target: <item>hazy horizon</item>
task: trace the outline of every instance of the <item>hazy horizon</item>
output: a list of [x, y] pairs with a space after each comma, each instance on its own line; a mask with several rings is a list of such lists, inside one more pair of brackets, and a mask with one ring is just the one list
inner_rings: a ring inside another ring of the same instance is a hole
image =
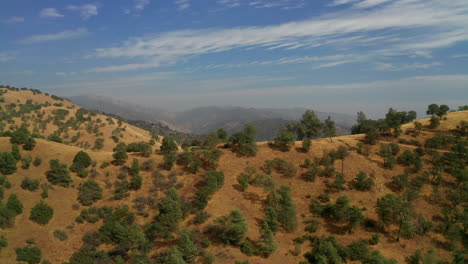
[[291, 0], [218, 0], [202, 1], [184, 0], [156, 1], [150, 0], [81, 2], [77, 3], [52, 0], [34, 1], [19, 0], [0, 4], [2, 36], [3, 41], [0, 50], [0, 83], [20, 87], [36, 88], [62, 96], [88, 94], [110, 97], [143, 105], [151, 105], [172, 111], [181, 111], [196, 107], [213, 105], [226, 106], [291, 108], [306, 107], [321, 111], [353, 114], [362, 109], [370, 117], [380, 117], [391, 107], [401, 110], [416, 110], [421, 118], [429, 103], [447, 104], [453, 108], [468, 102], [468, 2], [464, 0], [441, 1], [429, 0], [349, 0], [319, 1]]

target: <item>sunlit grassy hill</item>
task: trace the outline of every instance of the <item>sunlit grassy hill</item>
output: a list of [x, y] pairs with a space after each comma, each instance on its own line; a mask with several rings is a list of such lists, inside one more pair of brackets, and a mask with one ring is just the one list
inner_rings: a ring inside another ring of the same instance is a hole
[[[40, 248], [42, 259], [53, 263], [216, 263], [302, 263], [316, 263], [320, 257], [331, 263], [404, 263], [419, 250], [428, 259], [433, 257], [429, 251], [435, 249], [438, 260], [452, 263], [452, 254], [466, 250], [466, 221], [467, 187], [466, 123], [468, 111], [453, 112], [443, 116], [437, 128], [428, 128], [429, 119], [420, 119], [423, 129], [419, 132], [412, 123], [402, 125], [402, 135], [380, 137], [375, 144], [367, 144], [366, 134], [312, 140], [310, 151], [304, 151], [302, 141], [296, 141], [289, 151], [281, 151], [267, 142], [256, 142], [257, 153], [253, 156], [241, 156], [233, 143], [220, 143], [221, 137], [210, 144], [189, 147], [185, 150], [168, 149], [167, 141], [155, 142], [150, 153], [143, 154], [128, 148], [131, 142], [150, 141], [150, 133], [112, 118], [87, 112], [81, 116], [78, 107], [64, 100], [28, 90], [15, 91], [2, 89], [2, 128], [14, 131], [24, 123], [31, 132], [45, 137], [35, 138], [36, 144], [32, 150], [19, 149], [20, 157], [13, 172], [0, 167], [4, 174], [0, 179], [3, 201], [0, 207], [0, 241], [3, 236], [9, 243], [0, 250], [0, 263], [17, 263], [18, 248]], [[46, 223], [40, 224], [30, 219], [33, 209], [42, 200], [53, 209], [53, 215]], [[399, 208], [399, 213], [383, 218], [376, 205], [385, 197], [396, 197], [400, 203], [380, 208]], [[9, 136], [0, 137], [0, 164], [10, 164], [4, 157], [13, 155]], [[13, 193], [23, 204], [22, 212], [12, 218], [5, 206]], [[79, 151], [87, 152], [91, 162], [76, 161]], [[104, 148], [93, 148], [94, 140], [104, 138]], [[50, 161], [56, 159], [65, 166], [56, 169]], [[267, 216], [268, 208], [277, 216], [276, 222]], [[222, 217], [230, 214], [232, 210], [238, 210], [242, 216]], [[48, 140], [50, 135], [57, 135], [63, 143]], [[121, 143], [113, 152], [117, 144], [111, 137], [116, 135]], [[267, 232], [275, 223], [279, 226], [278, 230]], [[127, 156], [118, 161], [117, 152]], [[334, 242], [322, 240], [331, 236], [335, 238]], [[78, 133], [82, 135], [75, 141], [71, 140]]]

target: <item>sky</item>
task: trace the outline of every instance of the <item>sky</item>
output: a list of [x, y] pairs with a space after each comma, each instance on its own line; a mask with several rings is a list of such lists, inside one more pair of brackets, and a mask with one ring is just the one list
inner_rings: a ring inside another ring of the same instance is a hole
[[259, 107], [309, 107], [318, 110], [353, 114], [362, 109], [371, 116], [381, 114], [391, 107], [401, 110], [416, 110], [421, 114], [429, 103], [444, 103], [454, 107], [468, 103], [468, 0], [195, 0], [103, 0], [99, 1], [57, 0], [1, 0], [0, 8], [0, 84], [39, 89], [62, 96], [83, 95], [95, 95], [111, 97], [130, 102], [174, 111], [209, 105]]

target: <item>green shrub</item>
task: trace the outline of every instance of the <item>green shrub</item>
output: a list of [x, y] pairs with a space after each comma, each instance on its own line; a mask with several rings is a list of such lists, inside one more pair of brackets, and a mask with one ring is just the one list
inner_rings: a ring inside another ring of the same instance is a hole
[[6, 205], [5, 206], [1, 200], [0, 201], [0, 228], [4, 229], [12, 227], [14, 224], [14, 219], [16, 215], [16, 213], [8, 208]]
[[55, 230], [53, 233], [54, 237], [55, 237], [61, 241], [64, 241], [68, 239], [68, 236], [66, 232], [62, 230]]
[[82, 205], [87, 206], [88, 206], [101, 199], [102, 199], [102, 193], [103, 191], [99, 184], [93, 180], [89, 180], [79, 185], [78, 190], [78, 200]]
[[294, 146], [295, 142], [295, 136], [293, 132], [289, 130], [286, 130], [282, 125], [277, 135], [274, 139], [274, 145], [282, 151], [285, 152], [290, 151], [291, 147]]
[[29, 169], [32, 159], [32, 157], [30, 156], [28, 156], [21, 159], [22, 164], [21, 168], [24, 169]]
[[10, 194], [10, 195], [7, 202], [6, 207], [17, 215], [21, 214], [23, 211], [23, 205], [19, 199], [16, 194]]
[[20, 248], [16, 248], [16, 260], [19, 261], [23, 261], [28, 263], [29, 264], [37, 264], [41, 261], [42, 255], [42, 253], [40, 249], [36, 247], [30, 246], [25, 246], [27, 247]]
[[91, 159], [89, 155], [85, 152], [83, 151], [79, 151], [74, 157], [72, 165], [70, 166], [70, 170], [74, 172], [77, 172], [83, 169], [84, 169], [88, 168], [91, 164]]
[[54, 214], [54, 209], [42, 201], [41, 201], [35, 205], [31, 210], [31, 213], [29, 218], [30, 220], [39, 224], [44, 225], [48, 223], [52, 218]]
[[100, 167], [102, 169], [107, 168], [110, 164], [110, 162], [103, 162]]
[[26, 177], [22, 182], [21, 184], [21, 188], [26, 190], [33, 191], [38, 189], [40, 184], [40, 181], [38, 179], [32, 180], [30, 178]]
[[357, 174], [352, 185], [353, 185], [354, 188], [360, 191], [367, 191], [371, 189], [374, 185], [374, 180], [370, 177], [364, 172], [361, 172]]
[[161, 148], [160, 146], [160, 151], [163, 153], [170, 153], [178, 150], [178, 147], [175, 141], [170, 137], [167, 136], [163, 138]]
[[9, 175], [15, 173], [17, 169], [16, 165], [17, 161], [14, 157], [10, 152], [0, 152], [0, 173], [5, 175]]
[[302, 147], [304, 152], [308, 153], [309, 152], [312, 145], [312, 141], [309, 139], [304, 139], [302, 142]]
[[248, 230], [248, 227], [244, 217], [240, 211], [236, 210], [232, 210], [228, 215], [222, 216], [216, 219], [213, 224], [209, 228], [210, 232], [219, 240], [224, 244], [233, 245], [239, 245], [244, 239]]
[[54, 160], [50, 160], [50, 167], [49, 171], [45, 172], [48, 180], [51, 184], [58, 185], [64, 187], [68, 187], [72, 182], [67, 165], [65, 164], [60, 163], [58, 159], [52, 159]]
[[297, 172], [297, 168], [291, 163], [279, 158], [276, 158], [272, 160], [267, 160], [265, 163], [265, 171], [269, 174], [270, 174], [274, 171], [284, 175], [286, 177], [291, 177], [295, 176]]
[[33, 165], [36, 167], [40, 166], [42, 162], [42, 159], [40, 157], [36, 157], [33, 162]]

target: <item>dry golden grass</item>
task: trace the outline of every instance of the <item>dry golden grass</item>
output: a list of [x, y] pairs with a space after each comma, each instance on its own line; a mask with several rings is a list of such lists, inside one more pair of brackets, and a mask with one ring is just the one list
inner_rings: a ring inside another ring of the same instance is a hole
[[[44, 111], [44, 116], [41, 120], [45, 120], [49, 116], [54, 116], [52, 111], [59, 109], [66, 109], [70, 113], [66, 116], [64, 121], [74, 116], [80, 107], [66, 100], [58, 101], [44, 94], [38, 94], [34, 95], [32, 91], [28, 90], [12, 91], [13, 90], [0, 89], [0, 90], [7, 91], [3, 96], [6, 102], [0, 104], [3, 107], [8, 104], [13, 103], [20, 104], [26, 104], [27, 100], [31, 100], [35, 103], [42, 104], [48, 102], [52, 105], [40, 108], [40, 112]], [[103, 151], [111, 151], [117, 144], [111, 138], [115, 129], [119, 128], [117, 120], [118, 119], [112, 118], [114, 124], [110, 124], [107, 120], [108, 116], [98, 114], [90, 118], [94, 121], [100, 119], [103, 126], [99, 128], [99, 132], [103, 135], [97, 136], [93, 133], [88, 133], [85, 128], [85, 124], [82, 124], [79, 131], [69, 129], [65, 141], [68, 141], [79, 132], [83, 134], [76, 143], [69, 143], [76, 146], [80, 143], [86, 142], [89, 143], [89, 148], [93, 148], [95, 140], [102, 137], [105, 141]], [[124, 124], [120, 127], [126, 129], [120, 133], [119, 142], [129, 143], [143, 141], [148, 142], [151, 138], [151, 134], [147, 131], [124, 122]], [[59, 128], [51, 120], [47, 125], [45, 130], [39, 129], [39, 134], [43, 135], [46, 137], [54, 133]], [[20, 117], [18, 117], [13, 119], [15, 125], [20, 126], [23, 122]], [[29, 121], [25, 123], [30, 127], [28, 129], [32, 132], [34, 127], [38, 125]], [[53, 103], [62, 103], [64, 106], [54, 106]], [[33, 111], [32, 113], [27, 114], [24, 116], [36, 116]], [[160, 145], [157, 141], [154, 147], [159, 148]]]
[[[264, 216], [263, 210], [266, 194], [263, 189], [250, 186], [246, 192], [239, 192], [236, 177], [247, 167], [254, 167], [260, 170], [266, 160], [281, 158], [298, 166], [298, 175], [292, 178], [287, 178], [273, 174], [278, 183], [291, 187], [293, 199], [297, 207], [299, 226], [298, 230], [292, 233], [278, 232], [276, 236], [278, 250], [267, 259], [259, 257], [246, 257], [238, 248], [213, 244], [207, 249], [216, 256], [216, 263], [231, 263], [242, 260], [248, 260], [252, 263], [297, 263], [303, 259], [302, 254], [311, 249], [307, 243], [302, 245], [302, 253], [295, 257], [291, 252], [294, 248], [293, 239], [304, 234], [305, 220], [316, 219], [320, 222], [320, 229], [315, 235], [334, 235], [340, 243], [347, 244], [360, 239], [369, 239], [372, 234], [360, 227], [354, 234], [336, 234], [331, 224], [310, 214], [309, 203], [325, 190], [326, 185], [322, 177], [313, 182], [305, 182], [299, 175], [306, 170], [300, 166], [306, 158], [322, 157], [324, 151], [335, 149], [342, 144], [352, 149], [364, 135], [335, 137], [331, 143], [328, 139], [313, 140], [312, 148], [309, 154], [299, 151], [302, 142], [296, 142], [296, 146], [289, 152], [281, 152], [270, 148], [266, 142], [258, 143], [258, 153], [256, 157], [250, 158], [238, 157], [229, 150], [222, 150], [223, 154], [220, 159], [218, 170], [225, 173], [225, 185], [215, 193], [206, 210], [211, 216], [201, 229], [217, 217], [227, 214], [232, 209], [239, 209], [246, 218], [249, 227], [248, 238], [256, 241], [259, 237], [259, 226]], [[101, 224], [76, 224], [75, 219], [84, 207], [74, 211], [71, 206], [77, 203], [77, 188], [84, 180], [72, 174], [74, 185], [70, 189], [54, 186], [49, 191], [49, 197], [44, 200], [55, 209], [54, 217], [47, 225], [41, 226], [28, 220], [30, 209], [41, 200], [40, 190], [32, 192], [21, 189], [21, 181], [27, 176], [47, 184], [45, 173], [48, 169], [49, 159], [57, 159], [70, 165], [74, 156], [81, 148], [38, 139], [34, 151], [21, 151], [23, 156], [42, 157], [42, 165], [25, 170], [19, 168], [17, 173], [8, 177], [13, 187], [5, 192], [5, 197], [12, 193], [16, 193], [24, 205], [24, 212], [16, 218], [15, 227], [0, 231], [8, 238], [9, 246], [0, 252], [0, 263], [15, 263], [15, 254], [14, 249], [24, 245], [26, 239], [34, 238], [43, 253], [43, 258], [55, 263], [65, 262], [82, 244], [81, 239], [86, 232], [97, 230]], [[367, 218], [377, 219], [374, 209], [376, 199], [391, 192], [386, 186], [392, 176], [403, 173], [403, 168], [397, 165], [394, 170], [383, 169], [383, 159], [378, 155], [379, 145], [373, 145], [367, 157], [352, 150], [344, 163], [345, 178], [349, 182], [362, 170], [373, 177], [376, 183], [375, 187], [370, 192], [359, 192], [352, 189], [330, 194], [332, 201], [342, 195], [348, 195], [354, 205], [368, 209], [364, 212]], [[395, 242], [390, 236], [383, 236], [379, 244], [370, 248], [380, 250], [384, 256], [395, 258], [400, 264], [417, 249], [429, 249], [434, 247], [432, 239], [444, 240], [439, 234], [431, 232], [427, 235], [409, 240], [405, 239]], [[104, 198], [92, 205], [99, 206], [132, 206], [132, 200], [139, 196], [157, 195], [150, 192], [152, 185], [152, 174], [142, 170], [143, 184], [141, 190], [129, 192], [131, 196], [121, 201], [110, 200], [113, 189], [104, 189]], [[102, 163], [112, 160], [111, 147], [106, 146], [102, 151], [85, 150], [97, 164], [97, 170], [101, 174], [94, 179], [104, 188], [106, 180], [115, 181], [120, 168], [112, 165], [104, 169], [98, 168]], [[184, 198], [193, 195], [196, 183], [201, 180], [201, 172], [195, 175], [185, 173], [177, 166], [172, 170], [178, 175], [178, 182], [184, 183], [184, 187], [178, 191]], [[427, 202], [426, 198], [431, 195], [431, 188], [427, 184], [421, 192], [421, 197], [414, 204], [417, 212], [429, 219], [438, 214], [441, 208]], [[468, 120], [468, 111], [448, 113], [448, 119], [443, 121], [437, 131], [443, 131], [454, 129], [460, 120]], [[149, 133], [127, 124], [123, 141], [128, 143], [142, 140], [149, 141]], [[15, 92], [9, 92], [3, 96], [8, 100], [51, 100], [43, 95], [34, 97], [27, 91], [16, 97]], [[69, 238], [62, 242], [53, 236], [53, 232], [58, 229], [66, 231]], [[11, 147], [8, 138], [0, 138], [0, 151], [9, 151]], [[138, 215], [137, 223], [142, 224], [150, 220], [157, 211], [150, 209], [148, 219]], [[426, 130], [416, 139], [421, 142], [437, 132]], [[438, 248], [439, 258], [449, 259], [449, 253]], [[102, 129], [106, 136], [111, 134], [114, 127], [110, 126]], [[182, 223], [182, 227], [194, 227], [190, 224], [191, 216]], [[139, 159], [141, 164], [145, 159], [130, 154], [127, 166], [134, 157]], [[414, 149], [414, 146], [400, 144], [402, 152], [407, 149]], [[154, 154], [150, 158], [155, 159], [159, 164], [162, 160], [162, 156]], [[341, 161], [336, 161], [335, 166], [337, 171], [341, 171]], [[401, 135], [402, 139], [415, 139], [409, 135]], [[385, 138], [385, 142], [397, 142], [397, 139]], [[406, 124], [403, 129], [412, 128], [413, 124]], [[105, 116], [98, 115], [101, 119], [105, 120]], [[70, 110], [72, 115], [77, 108]], [[426, 124], [427, 118], [420, 121]], [[425, 164], [424, 171], [429, 168]], [[93, 135], [88, 135], [91, 141]], [[112, 141], [106, 138], [106, 143]]]

